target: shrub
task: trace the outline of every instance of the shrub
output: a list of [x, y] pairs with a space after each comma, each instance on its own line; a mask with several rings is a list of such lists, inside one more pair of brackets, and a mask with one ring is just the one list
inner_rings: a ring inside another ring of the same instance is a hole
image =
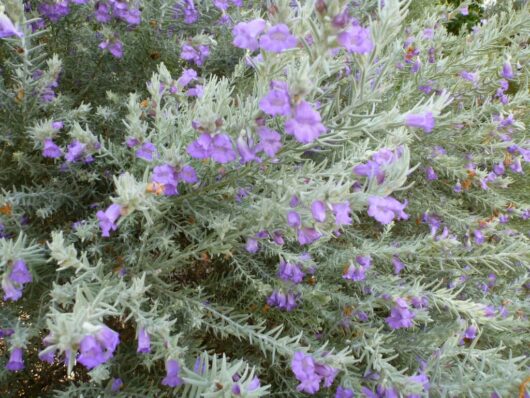
[[494, 7], [470, 6], [474, 16], [461, 25], [469, 1], [451, 5], [397, 0], [268, 2], [168, 0], [90, 0], [32, 1], [4, 0], [0, 16], [1, 96], [0, 111], [0, 266], [2, 290], [0, 393], [4, 396], [245, 397], [312, 394], [341, 397], [505, 397], [524, 396], [528, 378], [529, 201], [525, 164], [530, 161], [528, 102], [530, 15], [524, 1], [507, 1]]

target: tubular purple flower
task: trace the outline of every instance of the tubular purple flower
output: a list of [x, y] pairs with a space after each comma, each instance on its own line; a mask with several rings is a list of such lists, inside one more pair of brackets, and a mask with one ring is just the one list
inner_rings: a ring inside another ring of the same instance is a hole
[[68, 146], [68, 148], [67, 152], [65, 156], [66, 161], [70, 163], [75, 162], [81, 159], [85, 153], [86, 148], [86, 144], [81, 143], [77, 140], [73, 140]]
[[266, 23], [263, 19], [257, 19], [247, 22], [241, 22], [235, 25], [232, 31], [234, 37], [233, 41], [233, 45], [238, 48], [247, 49], [251, 51], [255, 51], [259, 48], [258, 37], [263, 31], [265, 29]]
[[435, 120], [433, 116], [432, 112], [426, 112], [422, 114], [409, 114], [405, 116], [405, 125], [409, 127], [417, 128], [421, 128], [427, 133], [431, 132], [435, 126]]
[[20, 259], [15, 260], [11, 268], [11, 271], [9, 275], [9, 279], [13, 282], [23, 285], [23, 284], [32, 282], [32, 276], [28, 269], [24, 260]]
[[290, 281], [296, 284], [300, 283], [303, 280], [304, 274], [300, 269], [298, 265], [289, 263], [282, 260], [280, 263], [280, 267], [277, 275], [281, 279], [285, 281]]
[[191, 81], [197, 80], [197, 76], [198, 76], [196, 71], [192, 69], [185, 69], [180, 77], [177, 81], [177, 84], [182, 87], [186, 87]]
[[195, 170], [192, 166], [188, 165], [184, 165], [177, 173], [177, 180], [180, 180], [186, 182], [184, 183], [193, 184], [199, 181]]
[[2, 12], [1, 14], [0, 12], [0, 38], [4, 38], [14, 36], [16, 36], [20, 38], [23, 37], [23, 33], [18, 29], [15, 26], [9, 17]]
[[236, 154], [233, 149], [232, 142], [230, 136], [223, 134], [218, 134], [213, 137], [211, 149], [211, 158], [215, 161], [219, 163], [228, 163], [236, 159]]
[[150, 341], [150, 336], [145, 329], [143, 327], [139, 329], [138, 334], [138, 343], [137, 352], [140, 353], [147, 353], [151, 352]]
[[47, 138], [44, 140], [43, 147], [42, 156], [48, 158], [54, 158], [52, 159], [58, 158], [63, 155], [61, 148], [56, 145], [53, 141], [52, 138]]
[[248, 252], [254, 254], [258, 252], [259, 248], [259, 243], [257, 239], [253, 238], [248, 238], [246, 242], [245, 248], [247, 251]]
[[6, 365], [6, 369], [9, 371], [15, 372], [24, 369], [23, 352], [22, 348], [18, 347], [16, 347], [12, 349], [8, 363]]
[[263, 126], [260, 126], [257, 131], [260, 138], [260, 141], [257, 146], [256, 151], [263, 151], [268, 157], [274, 158], [277, 153], [282, 147], [281, 136], [278, 132]]
[[267, 32], [259, 39], [259, 44], [260, 48], [266, 51], [277, 53], [279, 53], [289, 49], [295, 48], [297, 44], [297, 38], [291, 34], [289, 29], [287, 25], [283, 24], [279, 24], [269, 28]]
[[345, 388], [341, 386], [339, 386], [336, 391], [335, 398], [353, 398], [354, 396], [354, 392], [350, 389]]
[[269, 115], [274, 116], [280, 115], [283, 116], [289, 116], [291, 113], [291, 108], [290, 101], [291, 101], [286, 83], [282, 82], [277, 82], [273, 81], [271, 84], [271, 89], [267, 95], [260, 100], [259, 105], [260, 110]]
[[508, 61], [506, 61], [503, 65], [502, 71], [501, 73], [502, 77], [508, 80], [510, 80], [514, 78], [513, 70], [510, 62]]
[[16, 287], [10, 279], [5, 276], [2, 278], [2, 282], [1, 285], [4, 292], [3, 300], [5, 301], [10, 300], [15, 301], [19, 300], [22, 296], [22, 287]]
[[180, 377], [180, 365], [177, 361], [173, 359], [168, 359], [165, 364], [166, 370], [166, 377], [161, 381], [162, 385], [164, 385], [175, 388], [183, 384], [183, 380]]
[[370, 31], [366, 28], [364, 28], [359, 25], [352, 25], [342, 32], [337, 36], [337, 42], [350, 53], [354, 53], [363, 54], [369, 53], [374, 49], [374, 44], [371, 38]]
[[394, 220], [394, 218], [405, 220], [409, 218], [408, 214], [403, 211], [407, 205], [406, 200], [403, 204], [391, 197], [384, 197], [372, 196], [368, 198], [368, 215], [374, 218], [382, 224], [388, 224]]
[[102, 231], [102, 237], [110, 237], [110, 231], [115, 231], [118, 227], [116, 223], [115, 223], [121, 214], [122, 207], [118, 204], [113, 204], [108, 207], [106, 211], [98, 211], [96, 215], [99, 221], [99, 225]]
[[313, 228], [305, 227], [301, 227], [303, 228], [298, 229], [297, 234], [298, 242], [302, 245], [307, 245], [312, 243], [317, 240], [322, 236], [318, 231]]
[[136, 157], [143, 159], [149, 162], [153, 161], [153, 155], [156, 155], [157, 151], [155, 145], [149, 142], [144, 142], [140, 148], [135, 152]]
[[94, 336], [90, 335], [86, 335], [80, 342], [79, 350], [80, 354], [77, 359], [77, 361], [84, 365], [87, 369], [91, 369], [107, 361], [105, 354], [102, 347]]
[[199, 136], [199, 138], [193, 142], [187, 147], [187, 151], [190, 156], [194, 158], [201, 159], [209, 158], [212, 150], [212, 138], [209, 133], [204, 133]]
[[351, 211], [350, 204], [349, 202], [338, 203], [332, 204], [332, 208], [335, 218], [335, 225], [352, 225], [352, 219], [350, 215]]
[[320, 222], [324, 222], [326, 218], [326, 210], [327, 206], [326, 205], [323, 201], [317, 200], [312, 203], [311, 208], [312, 215], [315, 221]]
[[407, 303], [404, 299], [398, 297], [395, 301], [396, 304], [394, 308], [392, 308], [390, 316], [386, 318], [387, 324], [393, 329], [407, 328], [413, 326], [413, 321], [415, 314], [411, 312]]
[[289, 211], [287, 214], [287, 222], [290, 227], [297, 228], [301, 226], [301, 218], [299, 213], [295, 211]]
[[111, 387], [111, 391], [116, 392], [120, 390], [123, 386], [123, 381], [119, 378], [114, 378], [112, 381]]
[[321, 116], [310, 104], [305, 101], [301, 101], [296, 107], [294, 111], [294, 117], [285, 122], [285, 130], [287, 134], [294, 135], [297, 141], [304, 144], [310, 143], [316, 140], [321, 134], [325, 133], [327, 129], [321, 122]]

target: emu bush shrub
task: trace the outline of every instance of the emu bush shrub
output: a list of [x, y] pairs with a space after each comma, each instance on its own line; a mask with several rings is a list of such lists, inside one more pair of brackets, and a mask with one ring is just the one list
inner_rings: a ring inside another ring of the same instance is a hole
[[[526, 163], [530, 162], [529, 117], [530, 17], [526, 1], [505, 1], [495, 6], [395, 0], [344, 1], [141, 0], [3, 0], [0, 13], [0, 187], [0, 269], [2, 281], [0, 395], [5, 396], [108, 397], [241, 397], [314, 395], [324, 397], [524, 397], [529, 374], [529, 239], [530, 198]], [[481, 20], [464, 18], [470, 11]]]

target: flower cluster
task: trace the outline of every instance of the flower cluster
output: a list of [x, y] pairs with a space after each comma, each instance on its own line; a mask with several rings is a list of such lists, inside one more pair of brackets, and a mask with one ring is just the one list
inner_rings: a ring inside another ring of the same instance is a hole
[[328, 389], [332, 384], [339, 371], [331, 366], [316, 362], [313, 357], [302, 352], [296, 352], [293, 357], [291, 363], [291, 368], [296, 378], [300, 383], [297, 387], [297, 391], [313, 394], [320, 390], [321, 386]]
[[9, 300], [16, 301], [22, 297], [22, 292], [25, 284], [32, 282], [32, 276], [24, 260], [22, 259], [17, 259], [7, 264], [7, 268], [3, 275], [1, 285], [4, 292], [3, 301]]
[[266, 21], [262, 19], [256, 19], [248, 22], [241, 22], [235, 25], [232, 31], [233, 37], [233, 43], [236, 47], [252, 51], [256, 51], [260, 48], [265, 51], [275, 53], [279, 53], [297, 47], [297, 38], [292, 35], [287, 25], [281, 23], [273, 26], [268, 26]]
[[413, 320], [415, 317], [415, 313], [411, 311], [407, 302], [402, 298], [399, 297], [395, 299], [395, 306], [392, 308], [390, 316], [385, 319], [389, 327], [393, 329], [408, 328], [414, 326]]

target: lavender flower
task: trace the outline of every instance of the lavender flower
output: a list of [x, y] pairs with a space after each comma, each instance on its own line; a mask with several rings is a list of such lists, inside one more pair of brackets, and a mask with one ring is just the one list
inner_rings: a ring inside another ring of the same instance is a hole
[[184, 19], [184, 23], [189, 24], [193, 24], [198, 20], [199, 14], [196, 8], [193, 0], [181, 0], [181, 4], [176, 3], [175, 8], [175, 18], [179, 18], [182, 15]]
[[316, 373], [316, 363], [312, 357], [301, 352], [296, 352], [291, 362], [291, 368], [296, 378], [300, 381], [300, 385], [297, 388], [298, 391], [313, 394], [319, 390], [320, 386], [320, 377]]
[[294, 111], [294, 117], [285, 122], [285, 130], [287, 134], [294, 135], [297, 141], [304, 144], [310, 143], [317, 139], [321, 134], [325, 133], [327, 129], [321, 122], [321, 116], [317, 111], [313, 109], [311, 105], [305, 101], [301, 101], [296, 107]]
[[391, 260], [394, 267], [394, 274], [398, 275], [405, 267], [404, 263], [401, 260], [397, 255], [393, 255]]
[[173, 388], [182, 385], [184, 381], [180, 377], [180, 365], [177, 361], [173, 359], [168, 359], [165, 364], [166, 370], [166, 377], [162, 380], [162, 384]]
[[257, 151], [263, 151], [268, 157], [274, 158], [278, 151], [282, 148], [281, 136], [278, 132], [263, 126], [260, 126], [257, 131], [260, 138], [260, 142], [258, 144], [256, 148]]
[[86, 335], [80, 342], [80, 346], [79, 348], [80, 354], [77, 359], [79, 362], [89, 369], [96, 367], [110, 359], [119, 343], [119, 334], [106, 326], [104, 325], [93, 335]]
[[9, 279], [13, 282], [17, 283], [21, 285], [32, 282], [32, 276], [28, 269], [24, 260], [20, 259], [14, 261], [9, 274]]
[[6, 369], [12, 372], [15, 372], [24, 369], [23, 353], [23, 349], [19, 347], [14, 347], [11, 351], [8, 363], [6, 365]]
[[163, 191], [165, 195], [169, 196], [178, 194], [177, 186], [178, 184], [178, 174], [176, 168], [169, 164], [161, 164], [163, 165], [156, 166], [153, 170], [153, 174], [151, 180], [155, 183], [159, 184], [163, 187]]
[[157, 151], [155, 146], [152, 143], [148, 142], [144, 142], [140, 148], [135, 152], [136, 157], [143, 159], [149, 162], [153, 161], [153, 155], [156, 155]]
[[177, 81], [177, 84], [182, 87], [186, 87], [189, 83], [195, 80], [197, 80], [197, 76], [198, 76], [196, 71], [192, 69], [185, 69], [182, 73], [182, 74]]
[[286, 294], [282, 292], [278, 291], [274, 291], [267, 299], [267, 304], [272, 307], [277, 307], [282, 310], [285, 310], [289, 312], [296, 308], [298, 304], [297, 301], [297, 296], [290, 292]]
[[371, 52], [373, 50], [374, 46], [369, 30], [358, 25], [352, 25], [342, 32], [337, 36], [337, 42], [349, 52], [353, 53], [364, 54]]
[[287, 214], [287, 222], [290, 227], [297, 228], [301, 226], [301, 218], [298, 212], [294, 211], [289, 211]]
[[326, 218], [326, 210], [327, 206], [326, 205], [323, 201], [317, 200], [312, 203], [311, 208], [312, 215], [315, 221], [320, 222], [324, 222]]
[[140, 353], [147, 353], [151, 352], [150, 341], [150, 337], [146, 330], [143, 327], [139, 329], [138, 334], [138, 345], [137, 352]]
[[190, 144], [187, 148], [188, 154], [194, 158], [200, 159], [204, 159], [209, 157], [211, 153], [212, 137], [207, 133], [203, 133], [199, 138]]
[[332, 208], [335, 218], [335, 225], [352, 225], [352, 219], [350, 215], [351, 211], [350, 204], [349, 202], [338, 203], [332, 204]]
[[233, 45], [239, 48], [246, 49], [253, 51], [257, 50], [259, 47], [258, 36], [265, 30], [266, 22], [262, 19], [257, 19], [247, 22], [241, 22], [234, 26], [232, 33], [234, 37], [233, 41]]
[[278, 277], [285, 281], [290, 281], [296, 284], [300, 283], [303, 280], [304, 274], [300, 269], [298, 265], [289, 263], [282, 260], [280, 263], [280, 268], [278, 272]]
[[98, 211], [96, 215], [99, 221], [99, 225], [102, 231], [102, 237], [110, 237], [110, 231], [115, 231], [118, 227], [116, 223], [117, 219], [121, 216], [122, 207], [118, 204], [112, 204], [104, 211]]
[[297, 39], [291, 34], [287, 25], [283, 24], [280, 24], [270, 27], [267, 32], [259, 38], [259, 45], [263, 50], [276, 53], [279, 53], [289, 49], [295, 48], [297, 44]]
[[259, 105], [260, 109], [267, 114], [273, 116], [280, 115], [285, 116], [289, 116], [291, 113], [290, 96], [289, 96], [287, 84], [285, 82], [275, 81], [271, 81], [271, 89], [267, 95], [260, 100]]
[[111, 391], [116, 392], [120, 390], [123, 386], [123, 381], [119, 378], [114, 378], [112, 381], [111, 387]]
[[506, 61], [503, 65], [501, 74], [504, 79], [510, 80], [514, 78], [513, 70], [510, 62], [508, 61]]
[[232, 142], [229, 136], [225, 134], [218, 134], [213, 137], [211, 149], [211, 158], [215, 161], [219, 163], [227, 163], [236, 160], [236, 154], [233, 149]]
[[101, 42], [98, 47], [103, 50], [107, 50], [116, 58], [122, 58], [123, 56], [123, 46], [122, 42], [118, 39], [116, 38], [112, 38], [114, 39], [108, 39], [104, 41]]
[[18, 29], [17, 29], [9, 17], [2, 12], [0, 12], [0, 38], [4, 38], [14, 36], [21, 38], [24, 34]]
[[79, 160], [84, 156], [86, 149], [86, 144], [84, 144], [78, 141], [79, 140], [74, 140], [68, 145], [68, 149], [65, 158], [67, 162], [71, 163], [75, 162]]
[[317, 231], [313, 228], [305, 227], [301, 227], [303, 228], [298, 229], [297, 234], [298, 242], [302, 245], [306, 245], [310, 244], [319, 239], [322, 235]]
[[405, 120], [405, 125], [409, 127], [417, 128], [421, 128], [427, 133], [431, 132], [435, 126], [435, 120], [433, 116], [432, 112], [426, 112], [422, 114], [410, 114], [406, 115]]
[[414, 326], [412, 321], [416, 315], [412, 312], [411, 312], [407, 303], [404, 299], [400, 298], [396, 298], [395, 303], [396, 304], [394, 308], [392, 308], [390, 316], [386, 318], [387, 324], [393, 329], [406, 328]]
[[52, 158], [57, 158], [63, 155], [61, 148], [56, 145], [51, 138], [46, 138], [44, 141], [42, 155], [43, 157]]
[[181, 55], [180, 53], [181, 58], [185, 60], [194, 62], [198, 66], [202, 66], [205, 61], [208, 57], [210, 52], [208, 45], [199, 45], [195, 47], [190, 44], [184, 43], [181, 48]]
[[368, 198], [369, 209], [368, 207], [368, 215], [374, 218], [382, 224], [388, 224], [394, 220], [394, 218], [405, 220], [409, 218], [408, 214], [403, 211], [407, 205], [407, 200], [403, 204], [391, 197], [382, 197], [372, 196]]
[[339, 386], [336, 391], [335, 398], [352, 398], [354, 397], [354, 393], [353, 390]]

